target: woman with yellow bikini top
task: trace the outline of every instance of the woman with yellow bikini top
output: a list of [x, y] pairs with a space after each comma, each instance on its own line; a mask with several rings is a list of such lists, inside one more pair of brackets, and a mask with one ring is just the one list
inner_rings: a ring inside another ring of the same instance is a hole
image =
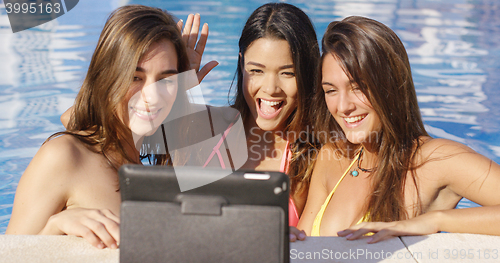
[[[409, 62], [403, 43], [391, 29], [379, 22], [368, 18], [354, 16], [330, 23], [322, 40], [322, 55], [320, 75], [321, 84], [316, 92], [314, 113], [317, 133], [332, 135], [332, 140], [325, 140], [315, 164], [306, 204], [298, 225], [308, 235], [340, 236], [352, 240], [373, 233], [367, 242], [372, 243], [402, 235], [426, 235], [443, 231], [447, 232], [500, 235], [500, 186], [500, 165], [457, 142], [449, 140], [432, 138], [427, 134], [421, 117]], [[464, 197], [483, 206], [474, 208], [454, 209], [456, 204]]]
[[[353, 160], [333, 189], [330, 193], [321, 207], [320, 211], [317, 214], [314, 220], [310, 236], [320, 236], [320, 231], [321, 223], [323, 219], [324, 212], [337, 188], [347, 174], [350, 174], [355, 177], [359, 175], [359, 173], [356, 169], [351, 171], [351, 169], [356, 162], [358, 162], [358, 166], [359, 168], [359, 163], [363, 148], [360, 151]], [[358, 224], [366, 220], [367, 216], [363, 216], [357, 223]]]

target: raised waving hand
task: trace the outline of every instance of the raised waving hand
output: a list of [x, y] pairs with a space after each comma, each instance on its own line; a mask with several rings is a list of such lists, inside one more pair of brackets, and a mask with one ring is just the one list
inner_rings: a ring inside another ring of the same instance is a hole
[[191, 69], [195, 69], [197, 73], [198, 81], [201, 82], [206, 75], [215, 67], [220, 63], [214, 60], [209, 62], [200, 69], [201, 62], [202, 58], [205, 48], [208, 37], [209, 32], [209, 28], [207, 23], [204, 24], [201, 31], [201, 35], [199, 30], [200, 26], [200, 14], [191, 14], [187, 17], [185, 25], [181, 19], [178, 23], [178, 25], [181, 30], [183, 39], [185, 43]]

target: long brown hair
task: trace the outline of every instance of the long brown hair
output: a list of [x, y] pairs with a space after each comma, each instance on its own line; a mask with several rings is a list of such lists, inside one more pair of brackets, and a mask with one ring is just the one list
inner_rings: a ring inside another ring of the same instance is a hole
[[[62, 134], [71, 134], [85, 144], [90, 150], [103, 154], [115, 170], [125, 163], [139, 163], [138, 155], [131, 154], [136, 152], [128, 122], [126, 97], [128, 89], [131, 85], [136, 68], [141, 58], [148, 50], [151, 44], [163, 40], [171, 41], [175, 47], [178, 58], [178, 72], [188, 71], [189, 64], [185, 48], [180, 31], [172, 18], [166, 11], [156, 8], [139, 5], [128, 5], [116, 9], [107, 20], [91, 60], [88, 72], [75, 101], [73, 113], [66, 132], [57, 133], [49, 138]], [[124, 121], [119, 117], [124, 115]], [[181, 96], [185, 92], [178, 92]], [[84, 130], [87, 134], [80, 133]]]
[[268, 3], [256, 9], [247, 20], [239, 40], [239, 51], [241, 55], [238, 59], [237, 72], [237, 86], [236, 95], [233, 102], [233, 107], [240, 111], [244, 124], [251, 115], [243, 94], [243, 56], [250, 45], [256, 40], [267, 37], [287, 41], [291, 51], [298, 92], [297, 97], [297, 108], [288, 117], [284, 134], [293, 133], [301, 136], [294, 142], [290, 142], [293, 155], [289, 168], [289, 174], [291, 178], [292, 193], [306, 191], [312, 169], [311, 161], [316, 154], [311, 135], [302, 131], [308, 127], [312, 129], [308, 111], [314, 93], [317, 65], [319, 61], [319, 47], [314, 27], [309, 18], [303, 11], [292, 5], [284, 3]]
[[[372, 105], [381, 120], [381, 128], [377, 135], [377, 139], [372, 143], [378, 157], [378, 165], [376, 170], [369, 176], [373, 176], [372, 186], [373, 192], [370, 197], [366, 209], [370, 221], [389, 221], [400, 220], [408, 218], [404, 202], [404, 191], [407, 173], [411, 171], [412, 180], [416, 182], [413, 165], [415, 157], [415, 153], [420, 146], [420, 136], [428, 136], [421, 117], [411, 73], [410, 63], [405, 49], [401, 41], [391, 29], [381, 23], [371, 19], [353, 16], [337, 22], [330, 23], [322, 40], [323, 57], [328, 54], [333, 54], [350, 80], [357, 84]], [[316, 124], [317, 129], [332, 132], [339, 135], [336, 144], [348, 158], [352, 158], [352, 154], [358, 146], [350, 144], [345, 138], [345, 134], [327, 110], [323, 89], [318, 85], [316, 95], [315, 111], [318, 116]], [[418, 195], [418, 209], [421, 209]], [[323, 77], [320, 69], [319, 80]]]

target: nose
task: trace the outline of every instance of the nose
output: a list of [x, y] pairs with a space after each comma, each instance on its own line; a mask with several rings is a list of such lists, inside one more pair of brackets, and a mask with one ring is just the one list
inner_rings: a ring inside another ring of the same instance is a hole
[[355, 105], [351, 97], [353, 94], [345, 92], [341, 92], [338, 97], [338, 111], [344, 115], [348, 115], [355, 110]]
[[142, 100], [147, 104], [154, 104], [158, 102], [160, 96], [159, 91], [160, 87], [160, 83], [156, 82], [152, 82], [154, 83], [146, 83], [144, 87], [142, 88], [141, 93]]
[[261, 89], [267, 94], [275, 94], [280, 92], [281, 91], [279, 77], [274, 74], [267, 74], [263, 79], [261, 85]]

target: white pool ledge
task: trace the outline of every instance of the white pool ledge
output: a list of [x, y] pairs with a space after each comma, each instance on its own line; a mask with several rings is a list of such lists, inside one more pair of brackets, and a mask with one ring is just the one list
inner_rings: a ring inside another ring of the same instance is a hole
[[[500, 237], [494, 236], [463, 234], [453, 234], [443, 233], [424, 236], [394, 238], [375, 244], [367, 244], [365, 240], [347, 241], [343, 238], [335, 237], [308, 237], [306, 241], [291, 243], [290, 250], [291, 262], [418, 262], [500, 262]], [[83, 263], [92, 262], [119, 263], [119, 250], [101, 249], [94, 248], [83, 239], [71, 236], [28, 236], [0, 235], [0, 262], [39, 262], [56, 263], [60, 262]]]

